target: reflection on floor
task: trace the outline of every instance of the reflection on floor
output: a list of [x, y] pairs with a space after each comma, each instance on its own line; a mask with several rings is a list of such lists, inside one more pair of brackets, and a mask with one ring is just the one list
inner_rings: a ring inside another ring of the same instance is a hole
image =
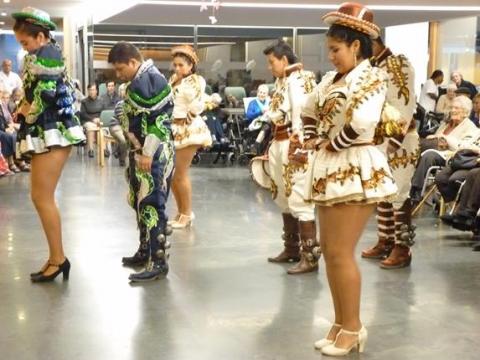
[[[63, 214], [64, 241], [72, 266], [70, 281], [39, 285], [30, 283], [28, 274], [41, 266], [46, 256], [46, 243], [28, 194], [28, 175], [22, 174], [0, 180], [0, 351], [4, 360], [73, 360], [142, 359], [185, 360], [249, 359], [256, 360], [318, 359], [323, 356], [313, 349], [313, 342], [324, 335], [332, 318], [331, 302], [322, 263], [319, 273], [294, 277], [285, 275], [285, 267], [267, 263], [266, 258], [280, 250], [280, 217], [267, 193], [254, 186], [245, 168], [193, 168], [195, 224], [191, 230], [176, 232], [172, 238], [171, 271], [167, 279], [139, 286], [131, 286], [127, 280], [130, 270], [121, 266], [120, 257], [133, 253], [138, 243], [133, 212], [127, 206], [123, 169], [112, 163], [103, 169], [72, 155], [58, 191], [57, 198]], [[445, 228], [427, 214], [417, 219], [418, 231], [412, 268], [393, 271], [380, 270], [375, 262], [360, 260], [363, 276], [363, 295], [362, 312], [370, 337], [363, 359], [415, 360], [424, 359], [477, 359], [480, 345], [480, 254], [470, 251], [467, 235]], [[361, 241], [361, 249], [373, 243], [376, 237], [373, 220]]]

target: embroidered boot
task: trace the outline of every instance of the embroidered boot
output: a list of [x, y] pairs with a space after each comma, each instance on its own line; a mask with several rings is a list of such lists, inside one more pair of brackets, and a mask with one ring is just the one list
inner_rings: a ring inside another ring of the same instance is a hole
[[321, 252], [316, 236], [316, 225], [315, 221], [300, 221], [299, 224], [301, 244], [300, 253], [300, 262], [288, 269], [287, 273], [292, 275], [299, 274], [307, 273], [311, 272], [318, 271], [318, 260], [321, 256]]
[[299, 252], [300, 248], [299, 243], [299, 229], [298, 220], [290, 214], [283, 213], [282, 215], [284, 224], [282, 237], [284, 241], [284, 250], [277, 256], [268, 258], [268, 262], [279, 263], [296, 262], [300, 260], [300, 256]]

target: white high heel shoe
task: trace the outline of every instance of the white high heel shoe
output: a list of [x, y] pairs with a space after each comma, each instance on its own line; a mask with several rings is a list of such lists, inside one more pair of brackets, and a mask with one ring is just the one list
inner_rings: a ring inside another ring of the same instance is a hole
[[190, 216], [184, 215], [185, 214], [180, 214], [177, 220], [171, 223], [171, 227], [174, 229], [182, 229], [193, 226], [193, 221], [195, 218], [195, 214], [194, 216], [193, 211]]
[[[315, 349], [320, 350], [325, 347], [334, 343], [334, 340], [330, 340], [326, 337], [322, 339], [315, 342], [314, 345]], [[341, 328], [343, 326], [340, 324], [335, 323], [332, 325], [332, 329], [333, 327], [337, 328]], [[328, 334], [327, 335], [328, 337]], [[338, 337], [338, 334], [337, 335]]]
[[330, 356], [344, 356], [350, 353], [353, 349], [357, 349], [359, 353], [363, 353], [366, 343], [368, 337], [368, 333], [365, 327], [363, 325], [360, 330], [356, 332], [349, 331], [341, 329], [337, 336], [337, 340], [342, 333], [347, 335], [358, 336], [357, 342], [354, 342], [350, 348], [339, 348], [335, 346], [335, 343], [322, 348], [322, 354]]
[[167, 225], [171, 225], [175, 222], [178, 221], [178, 220], [180, 216], [180, 214], [178, 214], [172, 219], [167, 221]]

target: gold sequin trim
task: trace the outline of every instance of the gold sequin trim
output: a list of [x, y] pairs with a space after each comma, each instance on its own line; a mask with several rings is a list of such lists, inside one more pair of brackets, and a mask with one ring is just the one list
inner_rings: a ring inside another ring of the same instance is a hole
[[284, 164], [283, 167], [283, 178], [285, 186], [285, 194], [287, 198], [291, 195], [294, 184], [293, 178], [295, 174], [295, 173], [302, 172], [306, 171], [307, 167], [307, 164], [290, 163], [288, 164]]
[[418, 160], [420, 156], [420, 147], [414, 152], [408, 153], [404, 148], [396, 152], [388, 158], [388, 163], [391, 169], [395, 170], [401, 167], [406, 168], [410, 165], [416, 166]]

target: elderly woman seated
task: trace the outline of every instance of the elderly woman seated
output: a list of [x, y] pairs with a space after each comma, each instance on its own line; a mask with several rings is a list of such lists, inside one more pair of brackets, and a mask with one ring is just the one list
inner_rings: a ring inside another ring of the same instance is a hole
[[455, 83], [451, 83], [447, 86], [447, 90], [446, 94], [441, 95], [439, 99], [438, 100], [435, 110], [437, 113], [441, 113], [445, 114], [449, 113], [454, 99], [455, 99], [456, 95], [455, 91], [457, 90], [457, 85], [456, 87]]
[[423, 184], [429, 168], [433, 166], [444, 166], [453, 153], [462, 146], [468, 146], [473, 140], [478, 129], [468, 117], [471, 110], [471, 101], [464, 97], [457, 97], [453, 101], [449, 120], [440, 126], [434, 135], [430, 135], [421, 142], [422, 153], [415, 172], [412, 179], [411, 198], [414, 203], [420, 201]]
[[263, 84], [258, 87], [257, 93], [257, 97], [249, 103], [246, 113], [246, 120], [247, 124], [249, 124], [256, 119], [263, 115], [268, 109], [270, 101], [268, 97], [269, 90], [267, 85]]
[[473, 133], [471, 138], [467, 138], [464, 143], [460, 145], [456, 153], [457, 154], [467, 154], [463, 165], [458, 161], [454, 161], [457, 157], [454, 155], [446, 166], [435, 175], [435, 183], [444, 200], [448, 202], [455, 200], [455, 198], [462, 182], [466, 179], [472, 168], [476, 167], [476, 161], [470, 161], [469, 158], [476, 157], [480, 160], [480, 128]]

